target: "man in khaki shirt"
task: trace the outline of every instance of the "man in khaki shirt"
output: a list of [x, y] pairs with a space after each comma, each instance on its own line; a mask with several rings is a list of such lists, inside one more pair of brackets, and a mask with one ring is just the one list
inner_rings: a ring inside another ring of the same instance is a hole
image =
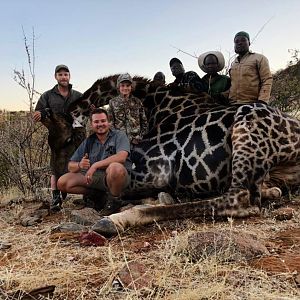
[[238, 55], [234, 62], [232, 63], [230, 71], [231, 85], [229, 92], [229, 99], [230, 103], [246, 103], [260, 101], [269, 102], [272, 84], [272, 75], [269, 66], [268, 59], [263, 55], [249, 51], [250, 39], [248, 32], [241, 31], [236, 34], [234, 40], [235, 51]]

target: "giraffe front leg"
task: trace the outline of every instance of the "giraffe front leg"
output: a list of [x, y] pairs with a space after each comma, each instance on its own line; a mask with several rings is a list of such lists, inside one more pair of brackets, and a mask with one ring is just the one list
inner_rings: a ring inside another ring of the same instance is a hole
[[115, 236], [129, 227], [148, 224], [156, 221], [176, 219], [196, 217], [220, 216], [241, 217], [245, 217], [259, 213], [259, 208], [250, 206], [250, 194], [248, 190], [240, 189], [231, 189], [223, 196], [207, 200], [201, 200], [194, 202], [166, 205], [138, 205], [132, 208], [119, 213], [113, 214], [98, 221], [91, 229], [107, 237]]

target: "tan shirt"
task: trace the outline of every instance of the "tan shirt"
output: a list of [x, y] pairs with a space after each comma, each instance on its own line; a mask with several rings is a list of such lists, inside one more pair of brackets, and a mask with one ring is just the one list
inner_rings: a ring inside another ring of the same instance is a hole
[[245, 103], [254, 102], [258, 100], [269, 102], [272, 84], [272, 80], [273, 82], [271, 71], [270, 71], [268, 59], [264, 56], [256, 53], [248, 52], [239, 60], [238, 56], [232, 64], [230, 70], [231, 86], [229, 92], [229, 97], [230, 103]]

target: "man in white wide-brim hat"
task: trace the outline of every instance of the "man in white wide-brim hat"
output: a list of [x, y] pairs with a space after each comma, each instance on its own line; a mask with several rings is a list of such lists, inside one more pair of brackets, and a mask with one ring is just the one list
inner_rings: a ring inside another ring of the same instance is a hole
[[225, 61], [224, 57], [222, 53], [218, 51], [211, 51], [203, 53], [199, 56], [198, 61], [199, 66], [202, 71], [207, 74], [202, 78], [207, 84], [208, 88], [206, 92], [218, 101], [223, 104], [227, 103], [225, 97], [221, 94], [226, 91], [230, 88], [230, 80], [229, 76], [217, 74], [225, 67]]

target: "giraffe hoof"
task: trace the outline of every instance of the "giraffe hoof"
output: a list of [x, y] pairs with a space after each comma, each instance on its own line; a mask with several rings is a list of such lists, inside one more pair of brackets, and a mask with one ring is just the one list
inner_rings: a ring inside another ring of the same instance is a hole
[[281, 198], [282, 194], [282, 192], [280, 188], [276, 187], [271, 187], [273, 188], [269, 188], [263, 191], [262, 192], [262, 196], [266, 199], [272, 200], [279, 199]]
[[171, 195], [165, 192], [160, 192], [158, 195], [159, 204], [164, 205], [170, 205], [175, 203], [175, 202]]
[[275, 199], [281, 198], [282, 194], [282, 193], [281, 189], [277, 187], [274, 187], [270, 189], [271, 194], [270, 198], [271, 197]]
[[108, 218], [103, 218], [97, 222], [93, 225], [91, 229], [96, 232], [102, 235], [107, 238], [109, 238], [117, 235], [118, 233], [118, 231], [114, 223]]

